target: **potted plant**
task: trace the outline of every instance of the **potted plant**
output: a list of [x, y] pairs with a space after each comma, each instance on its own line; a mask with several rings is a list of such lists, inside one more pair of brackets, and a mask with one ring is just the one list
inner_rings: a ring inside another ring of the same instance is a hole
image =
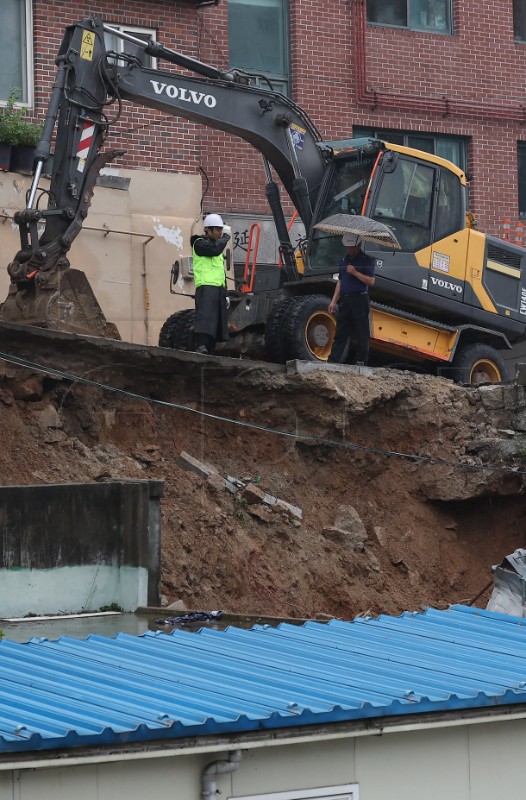
[[20, 90], [12, 87], [5, 107], [0, 109], [0, 169], [6, 171], [11, 168], [12, 148], [19, 142], [19, 129], [26, 112], [24, 108], [15, 108], [15, 104], [20, 94]]
[[11, 167], [12, 171], [31, 174], [32, 172], [35, 155], [35, 150], [40, 140], [42, 132], [43, 123], [33, 123], [21, 118], [18, 128], [18, 140], [13, 147], [11, 163]]
[[0, 147], [4, 144], [4, 161], [0, 163], [0, 169], [31, 173], [34, 159], [34, 154], [36, 146], [40, 140], [43, 124], [30, 122], [26, 118], [27, 109], [23, 107], [16, 108], [15, 104], [19, 98], [21, 93], [20, 89], [12, 86], [5, 109], [0, 109]]

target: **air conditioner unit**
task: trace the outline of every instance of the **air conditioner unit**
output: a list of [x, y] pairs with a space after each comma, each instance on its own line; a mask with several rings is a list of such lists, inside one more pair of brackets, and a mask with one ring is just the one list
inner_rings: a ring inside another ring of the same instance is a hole
[[181, 275], [184, 280], [192, 280], [194, 276], [193, 267], [193, 256], [185, 256], [180, 259], [181, 271]]

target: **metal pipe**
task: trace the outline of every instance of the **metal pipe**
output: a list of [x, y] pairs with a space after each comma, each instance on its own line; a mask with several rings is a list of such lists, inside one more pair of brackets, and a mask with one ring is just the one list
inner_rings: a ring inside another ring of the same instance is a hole
[[122, 31], [107, 24], [103, 22], [103, 29], [109, 33], [123, 40], [128, 41], [137, 45], [143, 49], [147, 46], [147, 42], [126, 32]]
[[273, 180], [272, 172], [271, 171], [271, 167], [268, 160], [264, 154], [261, 154], [265, 173], [267, 181], [267, 183], [271, 183]]
[[49, 155], [51, 150], [51, 141], [59, 110], [61, 98], [62, 98], [67, 76], [67, 65], [62, 61], [59, 66], [55, 79], [40, 141], [35, 151], [35, 157], [37, 160], [37, 165], [33, 179], [27, 206], [28, 209], [32, 209], [34, 204], [44, 162]]
[[232, 773], [239, 768], [242, 758], [242, 754], [241, 750], [233, 750], [228, 755], [228, 760], [220, 760], [211, 762], [203, 769], [201, 777], [201, 800], [216, 800], [217, 791], [216, 780], [217, 775]]
[[149, 325], [149, 311], [150, 307], [149, 302], [149, 297], [148, 276], [146, 262], [146, 247], [151, 241], [154, 238], [153, 235], [149, 235], [146, 241], [143, 242], [142, 249], [143, 270], [142, 275], [143, 279], [144, 301], [144, 322], [146, 338], [146, 344], [150, 345], [151, 341]]
[[153, 235], [141, 233], [141, 232], [128, 231], [126, 230], [112, 229], [104, 225], [100, 228], [91, 226], [87, 226], [83, 225], [82, 230], [88, 230], [102, 232], [105, 236], [110, 233], [122, 234], [123, 235], [147, 237], [150, 242], [154, 237]]
[[224, 78], [229, 79], [229, 73], [224, 73], [212, 66], [191, 57], [172, 50], [164, 46], [157, 42], [152, 38], [147, 42], [122, 31], [118, 30], [107, 24], [103, 23], [103, 29], [108, 32], [122, 39], [130, 42], [141, 48], [148, 55], [161, 58], [195, 72], [209, 78]]
[[374, 91], [367, 88], [366, 31], [365, 17], [366, 11], [364, 0], [355, 0], [353, 8], [354, 12], [353, 22], [356, 33], [356, 46], [352, 49], [354, 70], [357, 77], [356, 84], [357, 101], [361, 104], [371, 105], [374, 111], [379, 105], [386, 108], [394, 108], [400, 111], [426, 111], [447, 117], [452, 114], [469, 117], [509, 120], [523, 124], [526, 122], [526, 107], [522, 105], [518, 106], [513, 104], [501, 105], [490, 103], [451, 99], [445, 96], [438, 98], [430, 98], [425, 95], [409, 95], [385, 91]]
[[35, 198], [42, 171], [43, 165], [43, 160], [38, 160], [33, 179], [27, 206], [28, 209], [32, 209], [35, 201]]

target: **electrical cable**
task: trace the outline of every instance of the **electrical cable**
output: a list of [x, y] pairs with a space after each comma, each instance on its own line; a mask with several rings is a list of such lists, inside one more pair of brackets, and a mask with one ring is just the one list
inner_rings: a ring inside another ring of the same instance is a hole
[[102, 383], [51, 367], [44, 366], [8, 353], [0, 352], [0, 360], [73, 382], [92, 386], [108, 392], [117, 393], [146, 403], [197, 415], [212, 420], [242, 427], [251, 430], [294, 439], [300, 442], [305, 442], [321, 446], [364, 452], [379, 456], [394, 457], [410, 461], [472, 471], [486, 471], [517, 475], [526, 475], [526, 471], [518, 468], [490, 465], [479, 465], [448, 461], [444, 459], [407, 453], [334, 440], [301, 433], [297, 431], [286, 431], [254, 423], [243, 421], [204, 411], [180, 404], [149, 397], [141, 394]]
[[210, 186], [210, 182], [207, 173], [200, 163], [199, 165], [198, 170], [202, 173], [205, 180], [205, 188], [202, 194], [200, 202], [200, 207], [201, 215], [203, 212], [204, 200], [209, 191]]
[[218, 53], [224, 65], [222, 69], [227, 70], [230, 68], [230, 60], [229, 55], [225, 53], [224, 48], [219, 44], [208, 24], [205, 28], [203, 15], [198, 11], [198, 17], [199, 21], [197, 47], [197, 57], [201, 58], [201, 53], [202, 35], [205, 31], [214, 46], [214, 50], [216, 57]]

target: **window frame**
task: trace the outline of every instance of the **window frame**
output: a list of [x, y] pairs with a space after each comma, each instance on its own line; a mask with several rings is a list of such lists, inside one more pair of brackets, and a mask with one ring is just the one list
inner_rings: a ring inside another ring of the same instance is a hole
[[[25, 7], [25, 40], [20, 43], [23, 52], [25, 52], [25, 59], [21, 59], [22, 63], [23, 77], [26, 84], [26, 89], [27, 99], [18, 101], [15, 105], [19, 107], [33, 108], [35, 101], [34, 57], [33, 13], [33, 0], [19, 0]], [[5, 107], [7, 103], [7, 98], [4, 99], [0, 98], [0, 107]], [[22, 95], [24, 95], [24, 88], [22, 87]]]
[[[450, 161], [465, 172], [468, 172], [469, 142], [469, 137], [460, 136], [422, 131], [417, 131], [377, 128], [360, 125], [355, 125], [353, 128], [353, 137], [363, 137], [374, 138], [382, 140], [391, 141], [394, 145], [399, 143], [388, 138], [391, 133], [403, 139], [401, 146], [408, 147], [414, 149], [421, 149], [413, 145], [408, 142], [409, 137], [418, 137], [434, 142], [434, 148], [432, 154]], [[450, 159], [440, 155], [436, 151], [436, 141], [457, 141], [461, 147], [463, 159], [461, 164], [457, 164]]]
[[[137, 34], [145, 34], [155, 41], [157, 41], [157, 29], [143, 26], [130, 25], [108, 22], [111, 27], [124, 33], [127, 33], [138, 38]], [[126, 40], [116, 37], [117, 42], [119, 46], [114, 52], [123, 53]], [[147, 56], [150, 60], [150, 64], [144, 65], [146, 68], [153, 69], [157, 69], [157, 59], [151, 56]], [[110, 36], [112, 35], [105, 31]]]
[[401, 30], [409, 30], [427, 33], [434, 35], [453, 36], [453, 0], [443, 0], [447, 5], [447, 29], [445, 30], [415, 25], [411, 24], [410, 4], [413, 0], [405, 0], [406, 6], [406, 13], [407, 25], [399, 25], [395, 23], [379, 22], [370, 20], [368, 14], [367, 0], [366, 1], [366, 10], [367, 24], [376, 27], [386, 27]]
[[[290, 35], [290, 4], [289, 0], [279, 0], [281, 7], [281, 16], [283, 28], [283, 61], [287, 71], [281, 74], [262, 70], [260, 74], [264, 76], [269, 81], [272, 86], [274, 91], [280, 92], [286, 96], [291, 97], [291, 60]], [[258, 72], [256, 69], [237, 64], [231, 63], [230, 43], [231, 29], [230, 18], [228, 24], [229, 62], [230, 68], [245, 71], [249, 74]], [[255, 76], [252, 80], [253, 85], [263, 88], [269, 88], [265, 80], [259, 77]], [[279, 88], [275, 88], [276, 83], [283, 84]]]
[[[513, 24], [514, 41], [517, 43], [526, 44], [526, 20], [525, 18], [524, 25], [525, 31], [524, 36], [520, 35], [517, 31], [516, 21], [516, 14], [518, 15], [519, 11], [517, 11], [517, 4], [521, 0], [513, 0], [512, 4]], [[524, 9], [523, 13], [526, 18], [526, 10], [526, 9]]]

